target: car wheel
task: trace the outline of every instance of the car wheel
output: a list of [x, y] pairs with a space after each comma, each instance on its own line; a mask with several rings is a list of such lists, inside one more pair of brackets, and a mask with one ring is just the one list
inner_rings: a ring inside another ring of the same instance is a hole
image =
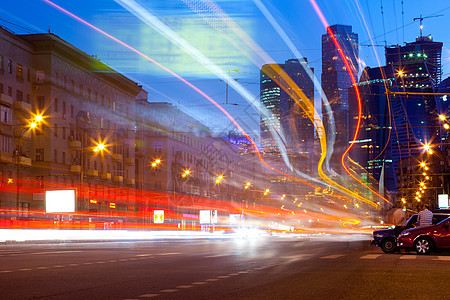
[[433, 244], [431, 240], [429, 238], [425, 237], [419, 237], [414, 243], [414, 248], [417, 253], [417, 254], [424, 255], [430, 254], [433, 250]]
[[382, 240], [380, 245], [381, 249], [384, 253], [391, 254], [396, 252], [397, 250], [396, 243], [394, 238], [387, 238]]

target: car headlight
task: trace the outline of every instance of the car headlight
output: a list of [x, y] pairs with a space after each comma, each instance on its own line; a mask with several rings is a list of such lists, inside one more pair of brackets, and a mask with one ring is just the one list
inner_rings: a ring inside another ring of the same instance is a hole
[[412, 234], [409, 232], [402, 232], [400, 235], [400, 237], [403, 237]]

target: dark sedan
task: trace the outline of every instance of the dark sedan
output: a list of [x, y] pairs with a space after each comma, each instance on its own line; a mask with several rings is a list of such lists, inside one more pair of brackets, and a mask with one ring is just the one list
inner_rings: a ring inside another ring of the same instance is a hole
[[397, 239], [397, 246], [400, 248], [410, 249], [414, 249], [418, 254], [429, 254], [435, 250], [440, 249], [450, 249], [450, 218], [448, 218], [435, 225], [421, 227], [408, 229], [402, 232]]

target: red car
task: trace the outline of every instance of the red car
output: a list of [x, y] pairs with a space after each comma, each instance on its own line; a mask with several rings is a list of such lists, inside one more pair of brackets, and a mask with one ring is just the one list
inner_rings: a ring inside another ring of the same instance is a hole
[[436, 249], [450, 249], [450, 218], [448, 218], [435, 225], [422, 227], [413, 228], [402, 231], [397, 240], [397, 246], [400, 248], [413, 249], [419, 254], [429, 254]]

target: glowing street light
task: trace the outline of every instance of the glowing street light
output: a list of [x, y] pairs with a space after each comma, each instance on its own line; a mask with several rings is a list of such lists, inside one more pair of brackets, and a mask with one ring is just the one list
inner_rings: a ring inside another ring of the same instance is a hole
[[422, 167], [426, 167], [426, 166], [425, 162], [421, 162], [420, 165]]
[[185, 170], [182, 174], [183, 179], [184, 178], [187, 177], [190, 173], [190, 171], [189, 170]]
[[448, 129], [446, 130], [450, 129], [450, 125], [447, 123], [446, 123], [443, 125], [444, 129]]
[[440, 113], [439, 118], [440, 120], [445, 121], [446, 121], [446, 116], [441, 114]]

